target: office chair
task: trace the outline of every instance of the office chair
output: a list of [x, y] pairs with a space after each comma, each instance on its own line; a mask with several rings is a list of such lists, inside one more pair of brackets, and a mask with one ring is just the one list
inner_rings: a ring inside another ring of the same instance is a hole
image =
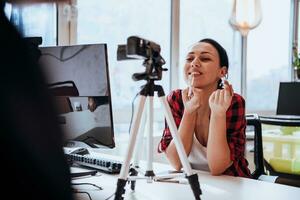
[[[280, 82], [279, 87], [277, 103], [276, 115], [263, 116], [259, 116], [261, 123], [264, 124], [274, 125], [284, 127], [300, 127], [300, 107], [298, 106], [300, 99], [299, 91], [300, 87], [300, 82]], [[288, 172], [283, 173], [278, 171], [271, 166], [271, 164], [264, 160], [264, 164], [266, 168], [270, 175], [280, 176], [288, 179], [292, 179], [300, 181], [300, 175], [293, 174]], [[290, 149], [295, 148], [294, 153], [297, 151], [297, 143], [281, 142], [281, 146], [277, 146], [277, 152], [283, 153], [284, 149], [280, 149], [284, 145], [288, 145]], [[277, 158], [282, 156], [277, 154]], [[275, 146], [275, 140], [273, 144]], [[276, 141], [277, 145], [279, 142]], [[281, 159], [284, 160], [284, 158]]]
[[263, 152], [262, 130], [261, 121], [258, 115], [254, 114], [247, 114], [246, 116], [247, 126], [253, 126], [254, 128], [254, 162], [255, 168], [253, 172], [252, 171], [252, 176], [254, 179], [263, 180], [263, 181], [268, 179], [270, 180], [274, 180], [271, 182], [287, 185], [296, 187], [300, 187], [300, 180], [299, 175], [288, 176], [282, 173], [274, 173], [274, 169], [272, 172], [272, 168], [268, 162], [264, 159]]
[[[281, 126], [298, 127], [300, 126], [300, 120], [298, 119], [282, 119], [278, 118], [278, 119], [264, 117], [260, 117], [260, 119], [261, 123], [265, 124]], [[299, 186], [300, 184], [300, 175], [287, 173], [277, 171], [273, 168], [269, 162], [264, 159], [264, 165], [266, 168], [270, 175], [278, 176], [289, 179], [293, 179], [299, 181]]]
[[252, 176], [254, 179], [258, 179], [261, 175], [265, 175], [266, 174], [265, 172], [263, 160], [263, 155], [262, 136], [262, 132], [261, 123], [259, 118], [258, 115], [252, 114], [247, 114], [246, 116], [247, 126], [253, 126], [254, 128], [254, 162], [255, 168], [253, 172], [252, 171]]

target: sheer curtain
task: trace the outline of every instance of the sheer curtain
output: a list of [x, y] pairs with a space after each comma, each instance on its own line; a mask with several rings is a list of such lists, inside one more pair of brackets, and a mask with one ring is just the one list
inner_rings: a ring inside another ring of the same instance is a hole
[[40, 3], [38, 4], [6, 4], [5, 11], [7, 16], [12, 23], [16, 26], [19, 31], [24, 37], [41, 36], [43, 40], [42, 46], [51, 46], [56, 45], [57, 37], [57, 32], [56, 23], [57, 19], [56, 4], [54, 3]]

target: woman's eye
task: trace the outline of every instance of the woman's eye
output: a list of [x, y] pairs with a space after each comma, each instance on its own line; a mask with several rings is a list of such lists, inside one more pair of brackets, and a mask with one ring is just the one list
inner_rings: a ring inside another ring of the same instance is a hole
[[201, 60], [205, 62], [206, 61], [210, 61], [210, 58], [201, 58]]
[[187, 59], [186, 57], [186, 61], [191, 62], [193, 61], [193, 58], [192, 57], [188, 57]]

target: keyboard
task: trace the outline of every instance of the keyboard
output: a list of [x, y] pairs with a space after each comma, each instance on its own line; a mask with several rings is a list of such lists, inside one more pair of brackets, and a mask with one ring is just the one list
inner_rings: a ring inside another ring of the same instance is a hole
[[65, 154], [70, 165], [74, 165], [75, 164], [99, 170], [105, 173], [114, 174], [119, 174], [122, 166], [121, 162], [116, 160], [105, 158], [102, 157], [89, 154], [82, 155], [73, 153], [69, 153], [71, 154]]

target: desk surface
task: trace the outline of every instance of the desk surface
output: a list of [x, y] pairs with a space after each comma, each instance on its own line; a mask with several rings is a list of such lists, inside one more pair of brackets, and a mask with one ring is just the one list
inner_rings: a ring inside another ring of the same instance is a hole
[[[213, 176], [206, 172], [197, 171], [202, 191], [201, 199], [205, 200], [220, 199], [224, 200], [225, 199], [231, 200], [236, 199], [240, 200], [267, 199], [277, 200], [281, 199], [298, 200], [300, 196], [300, 188], [277, 184], [261, 181], [244, 178], [227, 176]], [[147, 181], [142, 179], [143, 180], [137, 180], [136, 185], [136, 189], [134, 192], [130, 190], [129, 184], [126, 189], [125, 199], [137, 200], [161, 200], [171, 200], [194, 199], [191, 189], [189, 184], [181, 183], [169, 183], [157, 182], [147, 183]], [[88, 192], [93, 200], [97, 199], [98, 200], [106, 199], [115, 192], [118, 175], [101, 174], [94, 176], [79, 178], [73, 180], [74, 183], [92, 183], [102, 187], [104, 190], [99, 190], [87, 185], [79, 186], [73, 186], [77, 189]], [[154, 163], [154, 172], [156, 173], [165, 172], [166, 170], [171, 169], [168, 165], [156, 163]], [[89, 199], [86, 194], [77, 194], [77, 199]]]

